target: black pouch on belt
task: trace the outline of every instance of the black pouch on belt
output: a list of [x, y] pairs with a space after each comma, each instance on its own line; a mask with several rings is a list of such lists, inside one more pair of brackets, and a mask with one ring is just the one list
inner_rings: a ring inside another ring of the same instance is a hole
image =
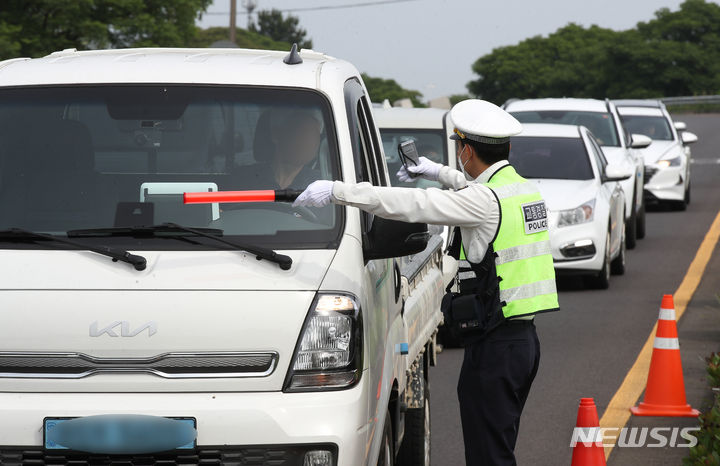
[[483, 318], [484, 314], [481, 302], [479, 298], [475, 293], [462, 295], [457, 293], [447, 293], [444, 297], [441, 306], [442, 311], [445, 317], [445, 323], [453, 336], [463, 341], [467, 340], [468, 338], [482, 333], [484, 324]]

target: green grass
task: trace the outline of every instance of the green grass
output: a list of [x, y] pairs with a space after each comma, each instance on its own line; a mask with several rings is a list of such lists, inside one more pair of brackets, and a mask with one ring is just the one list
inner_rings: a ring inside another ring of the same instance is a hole
[[714, 392], [713, 399], [713, 404], [699, 417], [701, 430], [694, 434], [698, 440], [698, 444], [690, 449], [688, 457], [683, 460], [683, 466], [720, 466], [720, 353], [714, 353], [707, 359], [708, 365], [707, 370], [709, 383]]
[[675, 105], [669, 104], [665, 104], [669, 112], [678, 114], [683, 113], [720, 113], [720, 103], [715, 104], [710, 103], [706, 104], [679, 104]]

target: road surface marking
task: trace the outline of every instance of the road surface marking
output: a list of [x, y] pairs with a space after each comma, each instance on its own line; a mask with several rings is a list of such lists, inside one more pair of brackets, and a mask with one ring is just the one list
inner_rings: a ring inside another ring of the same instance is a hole
[[[621, 428], [625, 426], [631, 414], [629, 409], [634, 406], [642, 394], [646, 386], [647, 379], [657, 326], [656, 322], [638, 356], [619, 388], [611, 400], [600, 421], [600, 427]], [[674, 294], [674, 300], [676, 315], [679, 322], [700, 282], [720, 236], [720, 213], [719, 211], [703, 240], [680, 285]], [[605, 447], [606, 460], [610, 456], [613, 446]]]
[[716, 165], [720, 164], [720, 158], [716, 159], [695, 159], [693, 157], [690, 161], [691, 164], [704, 165]]

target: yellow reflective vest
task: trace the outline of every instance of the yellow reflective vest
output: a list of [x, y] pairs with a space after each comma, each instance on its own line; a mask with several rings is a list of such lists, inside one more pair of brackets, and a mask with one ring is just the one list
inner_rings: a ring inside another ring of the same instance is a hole
[[[484, 302], [486, 329], [490, 330], [504, 320], [559, 309], [554, 270], [549, 239], [546, 206], [536, 186], [519, 175], [512, 166], [507, 165], [496, 172], [485, 185], [495, 194], [500, 206], [500, 223], [495, 237], [489, 246], [484, 259], [478, 264], [470, 263], [459, 276], [461, 291], [477, 293]], [[459, 260], [466, 261], [463, 249]]]

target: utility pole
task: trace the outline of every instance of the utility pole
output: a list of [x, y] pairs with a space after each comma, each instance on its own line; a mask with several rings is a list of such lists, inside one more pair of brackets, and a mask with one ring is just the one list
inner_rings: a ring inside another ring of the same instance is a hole
[[230, 0], [230, 10], [229, 39], [234, 45], [236, 42], [236, 24], [237, 4], [237, 0]]
[[246, 9], [247, 15], [247, 28], [249, 29], [252, 22], [252, 14], [256, 7], [257, 7], [258, 1], [259, 0], [242, 0], [242, 6]]

